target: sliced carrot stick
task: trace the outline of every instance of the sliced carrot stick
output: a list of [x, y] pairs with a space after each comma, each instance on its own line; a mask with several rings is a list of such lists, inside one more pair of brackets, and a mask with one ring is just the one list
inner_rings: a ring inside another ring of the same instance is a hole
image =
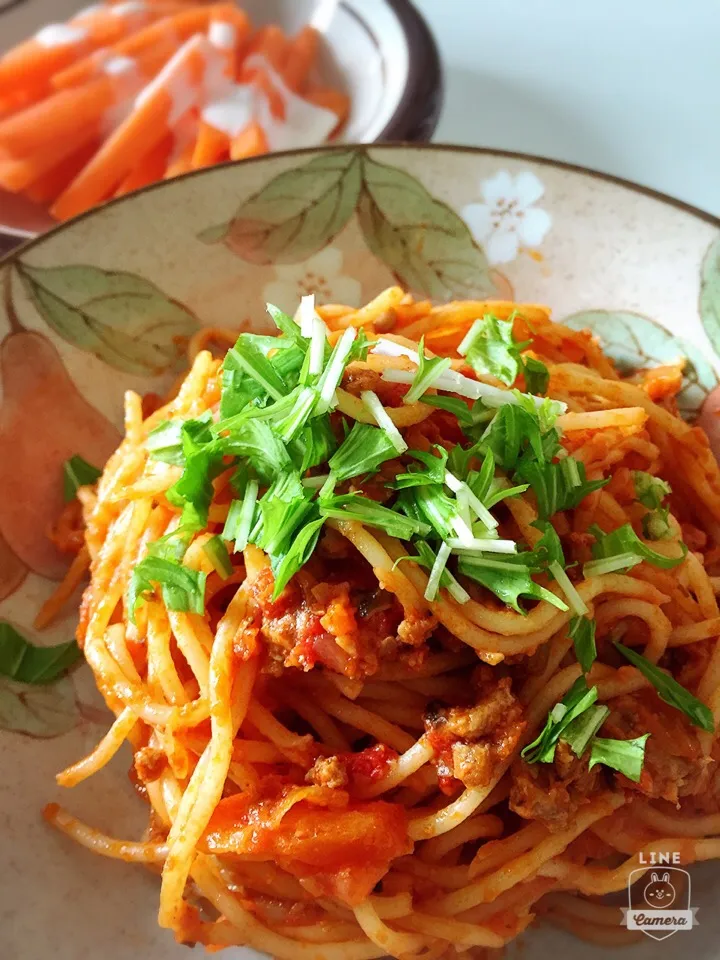
[[262, 127], [254, 120], [244, 128], [237, 136], [232, 139], [230, 147], [230, 156], [233, 161], [267, 153], [269, 148], [267, 139]]
[[228, 159], [230, 146], [230, 139], [227, 134], [202, 120], [199, 127], [197, 139], [191, 161], [190, 169], [200, 169]]
[[97, 150], [100, 144], [95, 138], [90, 140], [64, 158], [52, 168], [39, 177], [24, 190], [25, 195], [38, 204], [47, 205], [51, 204], [83, 168]]
[[290, 42], [287, 58], [283, 72], [284, 79], [288, 87], [299, 94], [304, 91], [311, 71], [316, 59], [319, 45], [319, 34], [312, 26], [305, 26]]
[[132, 112], [111, 135], [91, 161], [56, 202], [51, 211], [56, 218], [63, 220], [76, 215], [92, 206], [116, 188], [132, 167], [135, 159], [151, 150], [172, 128], [182, 114], [192, 107], [199, 95], [208, 57], [213, 55], [213, 50], [205, 37], [197, 35], [186, 42], [158, 75], [137, 98]]
[[191, 141], [180, 150], [173, 161], [169, 163], [163, 177], [165, 179], [171, 179], [189, 171], [193, 168], [191, 166], [195, 143]]
[[338, 118], [338, 122], [330, 135], [330, 139], [336, 136], [347, 119], [350, 108], [350, 97], [340, 90], [324, 87], [313, 87], [304, 94], [304, 98], [317, 106], [323, 107], [334, 112]]
[[162, 179], [166, 169], [173, 143], [173, 134], [168, 134], [157, 143], [136, 165], [123, 180], [115, 193], [115, 197], [121, 196]]
[[261, 29], [250, 44], [248, 54], [241, 67], [239, 77], [240, 83], [254, 83], [262, 92], [268, 101], [271, 112], [276, 119], [284, 121], [286, 113], [284, 99], [271, 80], [263, 64], [263, 60], [279, 73], [283, 72], [287, 62], [289, 43], [283, 31], [275, 25], [269, 25]]
[[172, 16], [164, 18], [92, 55], [82, 59], [55, 75], [52, 79], [53, 86], [60, 88], [78, 85], [96, 74], [105, 61], [113, 57], [135, 57], [159, 44], [164, 49], [169, 43], [172, 53], [195, 33], [205, 31], [212, 18], [233, 17], [240, 12], [232, 3], [219, 3], [205, 6], [192, 6]]
[[200, 120], [197, 109], [191, 109], [176, 125], [173, 132], [174, 136], [173, 146], [164, 175], [164, 179], [169, 179], [191, 170], [191, 162], [197, 138]]
[[92, 135], [101, 135], [103, 122], [113, 109], [127, 97], [135, 94], [142, 85], [142, 79], [129, 73], [101, 77], [81, 87], [59, 92], [22, 112], [0, 122], [0, 150], [4, 150], [15, 159], [24, 159], [44, 148], [51, 152], [62, 147], [70, 139], [76, 138], [74, 142], [78, 145], [83, 134], [89, 129]]
[[[289, 50], [289, 40], [279, 26], [272, 24], [261, 28], [256, 34], [248, 46], [247, 53], [248, 60], [259, 54], [266, 58], [272, 67], [280, 72], [284, 69]], [[239, 78], [241, 82], [247, 82], [251, 80], [258, 69], [257, 64], [247, 66], [244, 62], [240, 69]]]
[[0, 87], [5, 104], [12, 97], [18, 105], [36, 102], [49, 88], [49, 82], [52, 75], [77, 59], [102, 46], [114, 43], [154, 16], [142, 6], [134, 6], [126, 12], [114, 13], [110, 7], [100, 7], [77, 17], [64, 24], [50, 24], [38, 31], [35, 36], [12, 49], [0, 59]]

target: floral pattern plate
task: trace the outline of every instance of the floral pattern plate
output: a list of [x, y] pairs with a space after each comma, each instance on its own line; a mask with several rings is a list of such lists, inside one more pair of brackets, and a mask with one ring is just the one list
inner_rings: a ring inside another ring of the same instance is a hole
[[[118, 441], [124, 389], [163, 392], [182, 369], [187, 338], [207, 324], [267, 330], [266, 299], [291, 310], [302, 294], [314, 291], [321, 302], [361, 303], [395, 281], [431, 299], [496, 297], [549, 303], [557, 319], [594, 330], [624, 370], [688, 357], [681, 405], [688, 418], [716, 409], [720, 343], [720, 221], [649, 191], [600, 175], [532, 157], [453, 147], [372, 146], [300, 151], [199, 172], [113, 202], [16, 250], [0, 267], [0, 620], [12, 623], [42, 644], [70, 637], [75, 619], [72, 603], [66, 618], [39, 636], [32, 628], [33, 616], [63, 571], [44, 534], [61, 503], [61, 463], [75, 452], [99, 464]], [[101, 955], [106, 960], [182, 958], [187, 953], [156, 926], [157, 879], [141, 869], [93, 857], [45, 827], [39, 816], [45, 802], [58, 799], [86, 820], [122, 838], [139, 835], [144, 812], [128, 783], [126, 755], [74, 793], [61, 797], [53, 774], [99, 740], [108, 718], [83, 665], [55, 685], [28, 688], [0, 677], [0, 763], [2, 955], [12, 960], [66, 960]], [[699, 927], [662, 946], [667, 960], [676, 960], [689, 944], [698, 960], [716, 958], [720, 919], [710, 907], [720, 890], [719, 872], [709, 866], [694, 871], [691, 905], [700, 907]], [[525, 959], [534, 960], [560, 948], [577, 949], [564, 935], [542, 927], [526, 936]], [[632, 952], [649, 960], [655, 943], [649, 939]], [[582, 947], [589, 957], [609, 956], [609, 948]]]

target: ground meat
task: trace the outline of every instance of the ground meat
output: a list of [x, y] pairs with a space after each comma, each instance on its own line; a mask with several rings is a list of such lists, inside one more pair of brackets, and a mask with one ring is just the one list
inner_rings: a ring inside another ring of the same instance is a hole
[[516, 748], [525, 726], [522, 707], [512, 692], [510, 677], [500, 677], [489, 667], [481, 667], [472, 678], [477, 691], [475, 702], [465, 707], [430, 708], [425, 718], [426, 735], [435, 752], [435, 762], [439, 777], [446, 787], [452, 778], [468, 786], [485, 786], [491, 781], [499, 765], [509, 758]]
[[404, 643], [414, 647], [422, 645], [432, 634], [438, 622], [434, 616], [427, 614], [428, 615], [407, 616], [399, 625], [397, 629], [397, 636]]
[[143, 784], [152, 782], [158, 779], [167, 765], [167, 758], [164, 752], [149, 746], [145, 746], [137, 751], [134, 756], [134, 767], [138, 780]]
[[588, 801], [597, 789], [598, 781], [601, 775], [599, 767], [588, 770], [587, 757], [577, 759], [568, 745], [561, 741], [557, 744], [554, 764], [544, 763], [529, 764], [522, 760], [517, 760], [511, 770], [512, 784], [508, 803], [512, 810], [525, 819], [542, 821], [552, 830], [561, 830], [566, 828], [579, 807]]
[[491, 746], [486, 743], [464, 743], [459, 741], [452, 744], [453, 774], [454, 778], [461, 781], [468, 787], [483, 786], [490, 781], [492, 774], [492, 763], [493, 755]]
[[503, 677], [484, 698], [470, 708], [464, 708], [452, 707], [444, 712], [446, 726], [448, 731], [458, 737], [473, 741], [488, 734], [499, 722], [504, 714], [512, 708], [517, 702], [510, 689], [511, 682], [509, 677]]
[[[267, 672], [279, 675], [284, 667], [294, 667], [307, 671], [319, 664], [351, 678], [360, 678], [372, 675], [383, 659], [397, 659], [402, 609], [395, 596], [383, 594], [383, 602], [374, 605], [362, 616], [359, 610], [360, 601], [372, 594], [364, 580], [363, 561], [358, 559], [355, 572], [341, 561], [333, 564], [333, 573], [326, 576], [321, 570], [316, 582], [310, 574], [303, 571], [291, 581], [276, 600], [272, 599], [274, 580], [269, 567], [260, 571], [250, 585], [252, 610], [256, 613], [258, 629], [268, 655], [265, 667]], [[433, 623], [419, 622], [413, 626], [412, 639], [421, 645], [431, 632]], [[349, 580], [339, 581], [332, 579], [341, 567]], [[370, 572], [376, 591], [378, 582]]]
[[306, 782], [321, 786], [339, 789], [348, 785], [348, 774], [345, 764], [336, 756], [329, 757], [318, 757], [312, 767], [308, 772], [305, 778]]
[[645, 760], [640, 781], [636, 784], [619, 774], [615, 775], [625, 787], [655, 798], [661, 798], [676, 804], [680, 798], [705, 792], [713, 773], [715, 761], [703, 755], [695, 730], [684, 715], [663, 702], [653, 690], [643, 690], [619, 697], [609, 703], [611, 713], [603, 727], [603, 736], [621, 739], [632, 739], [650, 732], [645, 751]]

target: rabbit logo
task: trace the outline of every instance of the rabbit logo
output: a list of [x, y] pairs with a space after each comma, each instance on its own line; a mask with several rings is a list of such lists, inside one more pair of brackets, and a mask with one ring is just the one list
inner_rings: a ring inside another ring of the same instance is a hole
[[696, 915], [698, 909], [690, 907], [691, 889], [691, 878], [687, 871], [675, 866], [657, 865], [656, 869], [650, 871], [647, 866], [632, 871], [628, 879], [628, 908], [622, 908], [623, 918], [622, 923], [630, 930], [640, 931], [658, 942], [678, 933], [691, 930], [698, 922]]
[[674, 887], [670, 881], [670, 875], [667, 870], [661, 874], [655, 872], [651, 872], [650, 879], [643, 892], [643, 896], [646, 904], [655, 909], [670, 909], [676, 898], [676, 892]]

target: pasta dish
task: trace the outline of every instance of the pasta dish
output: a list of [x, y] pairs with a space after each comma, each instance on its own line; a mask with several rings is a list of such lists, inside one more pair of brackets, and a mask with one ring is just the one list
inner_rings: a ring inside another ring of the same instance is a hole
[[95, 749], [57, 777], [72, 787], [107, 765], [127, 739], [133, 751], [131, 778], [149, 813], [147, 832], [139, 839], [108, 836], [51, 803], [45, 819], [95, 853], [149, 867], [161, 875], [159, 922], [184, 944], [247, 945], [286, 960], [476, 957], [510, 942], [533, 922], [554, 923], [608, 947], [643, 935], [621, 927], [621, 911], [606, 896], [626, 889], [629, 876], [663, 850], [679, 851], [684, 864], [720, 857], [720, 821], [715, 724], [720, 708], [720, 473], [703, 432], [679, 418], [675, 399], [682, 386], [683, 362], [621, 377], [590, 334], [553, 323], [545, 307], [503, 302], [455, 302], [435, 307], [392, 287], [360, 309], [302, 301], [294, 318], [268, 304], [274, 336], [205, 329], [190, 342], [191, 369], [168, 399], [126, 393], [125, 438], [95, 485], [80, 486], [89, 581], [82, 603], [77, 638], [115, 721]]

